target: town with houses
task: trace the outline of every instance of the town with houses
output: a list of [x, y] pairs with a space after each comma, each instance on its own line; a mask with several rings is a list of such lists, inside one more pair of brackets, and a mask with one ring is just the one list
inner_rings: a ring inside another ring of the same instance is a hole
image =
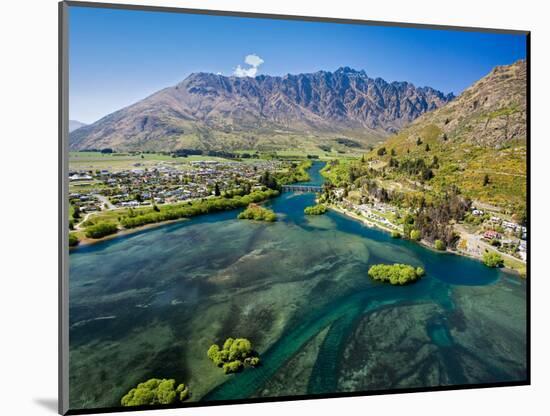
[[[115, 170], [105, 169], [97, 170], [71, 169], [69, 173], [70, 192], [69, 199], [72, 206], [78, 208], [84, 219], [100, 211], [134, 208], [153, 205], [171, 204], [209, 197], [229, 192], [233, 189], [244, 186], [251, 190], [261, 189], [259, 178], [264, 171], [275, 172], [288, 167], [289, 161], [256, 159], [245, 162], [229, 160], [204, 160], [190, 161], [180, 165], [162, 161], [152, 166], [144, 166], [139, 162], [134, 163], [131, 169]], [[471, 216], [480, 219], [475, 227], [456, 227], [465, 242], [458, 247], [466, 254], [479, 256], [484, 248], [490, 248], [525, 263], [527, 256], [527, 228], [494, 214], [472, 207], [470, 211]], [[368, 225], [380, 228], [390, 232], [400, 233], [404, 229], [399, 220], [407, 212], [390, 204], [374, 200], [359, 204], [344, 196], [344, 188], [332, 189], [336, 202], [332, 208], [355, 217]]]
[[[458, 245], [458, 249], [464, 253], [479, 257], [485, 248], [490, 248], [525, 263], [527, 259], [527, 227], [489, 213], [475, 207], [471, 207], [470, 215], [479, 219], [479, 224], [468, 229], [464, 227], [457, 227], [457, 232], [464, 242]], [[403, 227], [398, 220], [406, 212], [390, 204], [377, 201], [358, 204], [348, 198], [344, 197], [345, 192], [344, 188], [338, 188], [333, 191], [336, 199], [340, 201], [337, 205], [340, 210], [345, 213], [361, 220], [368, 225], [380, 228], [390, 232], [402, 233]]]
[[169, 204], [213, 196], [216, 192], [216, 186], [220, 193], [243, 185], [250, 186], [251, 191], [261, 187], [257, 180], [264, 171], [274, 172], [285, 167], [285, 162], [274, 160], [257, 160], [247, 163], [231, 161], [202, 160], [187, 163], [182, 167], [160, 162], [152, 168], [142, 167], [140, 163], [135, 163], [134, 168], [129, 170], [111, 171], [106, 169], [93, 171], [69, 170], [70, 193], [69, 197], [71, 204], [78, 205], [81, 212], [86, 213], [110, 209], [127, 208], [151, 205]]

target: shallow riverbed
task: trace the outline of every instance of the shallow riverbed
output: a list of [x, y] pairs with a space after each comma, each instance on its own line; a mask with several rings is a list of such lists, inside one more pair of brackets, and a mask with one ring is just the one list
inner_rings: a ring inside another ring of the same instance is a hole
[[[526, 308], [525, 281], [501, 270], [491, 269], [472, 259], [428, 250], [411, 242], [393, 239], [387, 234], [331, 211], [321, 216], [304, 216], [303, 208], [314, 203], [314, 195], [287, 193], [267, 203], [280, 217], [276, 223], [261, 223], [237, 219], [238, 210], [203, 216], [76, 249], [70, 256], [70, 408], [117, 406], [122, 395], [137, 383], [151, 377], [170, 377], [189, 384], [193, 401], [431, 386], [523, 380], [526, 376]], [[229, 336], [251, 338], [262, 358], [263, 366], [227, 377], [206, 358], [207, 347]], [[381, 262], [410, 264], [425, 267], [426, 277], [414, 285], [395, 287], [373, 283], [366, 274], [370, 265]], [[321, 163], [312, 166], [312, 184], [316, 184]]]

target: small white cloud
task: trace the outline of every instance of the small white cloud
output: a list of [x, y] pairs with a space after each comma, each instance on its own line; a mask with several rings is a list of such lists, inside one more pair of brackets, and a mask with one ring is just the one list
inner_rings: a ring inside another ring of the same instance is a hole
[[265, 62], [264, 61], [260, 56], [254, 54], [250, 54], [245, 57], [245, 63], [254, 67], [258, 67]]
[[245, 57], [245, 63], [249, 65], [248, 69], [239, 65], [235, 68], [233, 75], [240, 77], [255, 77], [258, 71], [259, 66], [263, 64], [264, 60], [256, 54], [250, 54]]

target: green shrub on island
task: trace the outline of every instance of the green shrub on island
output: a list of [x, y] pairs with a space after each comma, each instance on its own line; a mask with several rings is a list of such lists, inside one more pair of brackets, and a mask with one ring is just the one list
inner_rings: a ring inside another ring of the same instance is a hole
[[244, 364], [254, 367], [257, 367], [260, 363], [260, 358], [256, 356], [252, 356], [254, 357], [248, 357], [243, 360]]
[[384, 282], [388, 282], [393, 285], [404, 285], [418, 280], [425, 274], [424, 270], [420, 267], [415, 268], [409, 265], [401, 264], [385, 265], [387, 264], [377, 264], [379, 265], [374, 265], [369, 268], [368, 274], [372, 279]]
[[442, 240], [437, 239], [434, 243], [434, 246], [436, 250], [440, 250], [442, 251], [446, 250], [446, 245]]
[[103, 222], [105, 223], [100, 223], [87, 227], [85, 233], [86, 237], [90, 238], [97, 239], [113, 234], [117, 233], [118, 229], [116, 224], [111, 223], [107, 223]]
[[77, 236], [73, 233], [69, 233], [69, 240], [68, 238], [69, 245], [70, 247], [74, 247], [78, 245], [79, 244], [79, 240]]
[[189, 396], [189, 390], [184, 384], [180, 384], [176, 387], [174, 379], [158, 379], [154, 378], [139, 384], [136, 387], [131, 389], [121, 400], [121, 405], [126, 407], [131, 406], [158, 405], [168, 405], [185, 401]]
[[414, 241], [419, 241], [421, 238], [421, 234], [419, 230], [414, 229], [410, 231], [410, 239]]
[[260, 206], [256, 204], [250, 204], [245, 210], [238, 215], [238, 219], [247, 219], [251, 220], [272, 222], [276, 221], [277, 217], [275, 213], [271, 210]]
[[223, 364], [222, 368], [223, 368], [225, 374], [227, 374], [236, 373], [241, 371], [243, 367], [243, 362], [239, 360], [233, 360], [235, 361], [230, 361]]
[[392, 231], [391, 233], [391, 237], [394, 238], [401, 238], [401, 234], [397, 231]]
[[307, 215], [321, 215], [326, 213], [327, 211], [327, 207], [323, 204], [317, 204], [313, 206], [309, 206], [304, 209], [304, 213]]
[[504, 261], [501, 255], [497, 253], [491, 252], [485, 252], [483, 255], [483, 261], [485, 265], [492, 268], [501, 267], [504, 265]]
[[252, 203], [260, 202], [279, 195], [279, 191], [269, 189], [264, 191], [255, 191], [243, 196], [233, 196], [232, 198], [216, 197], [192, 202], [189, 204], [183, 205], [183, 204], [160, 208], [160, 212], [152, 211], [144, 214], [121, 217], [120, 222], [124, 228], [133, 228], [145, 225], [166, 221], [192, 217], [205, 214], [235, 209], [245, 207]]
[[223, 368], [225, 374], [236, 373], [242, 370], [244, 366], [257, 367], [260, 363], [260, 359], [253, 350], [251, 342], [245, 338], [227, 338], [221, 349], [218, 344], [214, 344], [208, 349], [207, 354], [208, 358], [217, 366]]

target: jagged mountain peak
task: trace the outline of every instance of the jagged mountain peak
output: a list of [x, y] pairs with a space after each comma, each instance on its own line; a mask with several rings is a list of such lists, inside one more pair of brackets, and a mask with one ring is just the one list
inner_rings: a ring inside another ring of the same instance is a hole
[[451, 100], [452, 96], [428, 87], [418, 88], [408, 82], [395, 82], [389, 83], [381, 78], [370, 79], [364, 70], [358, 70], [344, 66], [333, 72], [322, 71], [281, 76], [259, 75], [255, 77], [227, 76], [204, 72], [195, 72], [173, 87], [165, 88], [137, 103], [110, 115], [70, 136], [72, 149], [110, 147], [124, 149], [143, 149], [168, 150], [189, 143], [195, 146], [223, 147], [215, 141], [222, 134], [268, 134], [272, 130], [288, 131], [296, 133], [319, 132], [337, 134], [347, 132], [352, 137], [363, 137], [370, 135], [379, 139], [398, 130], [426, 112], [442, 106]]

